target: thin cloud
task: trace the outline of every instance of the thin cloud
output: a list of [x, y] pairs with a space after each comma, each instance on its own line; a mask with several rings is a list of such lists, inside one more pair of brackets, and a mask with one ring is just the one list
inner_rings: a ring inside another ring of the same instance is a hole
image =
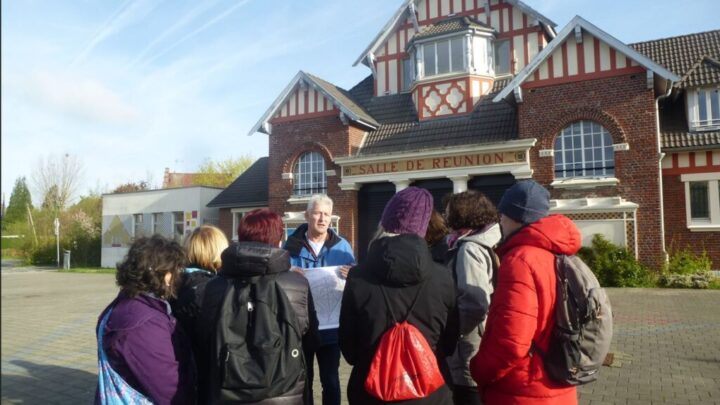
[[95, 122], [117, 124], [133, 123], [140, 115], [135, 108], [101, 82], [90, 78], [78, 77], [46, 71], [36, 71], [20, 81], [21, 91], [30, 99], [58, 112], [69, 114]]
[[228, 16], [236, 10], [245, 5], [250, 1], [248, 0], [242, 0], [222, 13], [186, 35], [168, 46], [164, 49], [158, 52], [152, 57], [146, 60], [141, 66], [147, 65], [170, 51], [179, 45], [194, 37], [217, 23]]
[[102, 26], [89, 42], [88, 44], [72, 62], [69, 67], [71, 68], [75, 67], [87, 58], [98, 45], [110, 36], [141, 20], [151, 13], [159, 4], [161, 0], [136, 0], [131, 3], [128, 0], [123, 3]]
[[134, 59], [128, 66], [128, 70], [133, 69], [148, 53], [151, 50], [158, 44], [165, 40], [184, 28], [191, 23], [198, 17], [217, 4], [217, 1], [201, 1], [199, 5], [186, 14], [184, 15], [171, 26], [150, 42]]

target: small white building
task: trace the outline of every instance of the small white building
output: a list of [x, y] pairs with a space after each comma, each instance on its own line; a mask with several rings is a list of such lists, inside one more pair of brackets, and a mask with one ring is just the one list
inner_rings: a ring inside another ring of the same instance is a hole
[[201, 186], [153, 190], [103, 195], [102, 220], [102, 242], [101, 267], [114, 267], [126, 254], [131, 244], [136, 237], [158, 234], [182, 242], [183, 238], [199, 226], [205, 224], [218, 224], [219, 217], [218, 208], [209, 208], [205, 206], [221, 192], [221, 188]]

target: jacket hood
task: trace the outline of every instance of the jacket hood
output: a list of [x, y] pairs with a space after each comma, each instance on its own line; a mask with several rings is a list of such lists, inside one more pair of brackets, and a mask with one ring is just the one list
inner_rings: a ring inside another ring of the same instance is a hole
[[499, 224], [494, 224], [486, 230], [482, 232], [478, 232], [461, 238], [460, 241], [464, 242], [475, 243], [481, 245], [485, 247], [492, 248], [496, 246], [500, 241], [502, 236]]
[[384, 237], [376, 240], [372, 243], [368, 252], [367, 270], [388, 285], [399, 286], [406, 286], [418, 284], [429, 277], [429, 270], [433, 263], [432, 257], [424, 239], [414, 234], [405, 234], [401, 235]]
[[[306, 222], [296, 229], [288, 238], [285, 247], [290, 253], [291, 255], [295, 256], [299, 255], [300, 251], [307, 245], [306, 237], [306, 233], [308, 229], [308, 225]], [[328, 236], [324, 244], [328, 249], [335, 245], [341, 241], [340, 237], [331, 229], [328, 229]]]
[[498, 249], [498, 254], [502, 255], [514, 248], [523, 245], [534, 246], [548, 251], [554, 254], [572, 255], [577, 253], [581, 246], [582, 236], [574, 223], [568, 218], [562, 215], [550, 215], [522, 228], [508, 238]]
[[290, 266], [290, 256], [287, 250], [273, 247], [266, 244], [255, 242], [239, 242], [231, 245], [221, 253], [222, 266], [218, 274], [228, 277], [251, 277], [284, 272], [289, 270]]

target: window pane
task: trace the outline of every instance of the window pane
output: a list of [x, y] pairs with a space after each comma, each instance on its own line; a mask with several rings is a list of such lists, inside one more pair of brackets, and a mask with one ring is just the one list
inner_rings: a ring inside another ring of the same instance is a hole
[[500, 41], [495, 41], [494, 47], [495, 57], [495, 74], [503, 74], [510, 73], [510, 44], [509, 40], [504, 40]]
[[425, 76], [431, 76], [436, 74], [435, 65], [435, 48], [434, 44], [427, 44], [423, 46], [424, 54], [423, 60], [424, 66], [424, 70]]
[[320, 192], [325, 192], [326, 188], [325, 165], [323, 157], [317, 152], [308, 152], [299, 158], [296, 167], [294, 178], [294, 195], [302, 196]]
[[439, 74], [448, 73], [450, 70], [449, 44], [448, 41], [441, 41], [436, 44], [437, 46], [437, 66], [438, 68], [437, 73]]
[[451, 72], [458, 72], [464, 70], [464, 62], [463, 64], [464, 56], [464, 48], [463, 44], [465, 39], [463, 37], [459, 38], [455, 38], [451, 40]]
[[712, 118], [714, 122], [713, 124], [720, 124], [720, 90], [715, 90], [710, 93], [711, 112]]
[[709, 205], [708, 182], [690, 182], [691, 217], [694, 219], [709, 219]]
[[411, 58], [403, 60], [403, 85], [402, 90], [405, 91], [409, 90], [411, 88], [414, 78], [414, 62], [413, 64], [414, 59], [412, 56]]
[[577, 121], [565, 127], [555, 141], [556, 164], [563, 162], [566, 166], [562, 177], [575, 176], [587, 176], [610, 175], [614, 174], [614, 152], [612, 146], [612, 140], [608, 132], [602, 126], [590, 121]]
[[704, 125], [707, 124], [708, 117], [707, 114], [707, 105], [706, 92], [703, 90], [698, 91], [698, 99], [699, 115], [700, 125]]

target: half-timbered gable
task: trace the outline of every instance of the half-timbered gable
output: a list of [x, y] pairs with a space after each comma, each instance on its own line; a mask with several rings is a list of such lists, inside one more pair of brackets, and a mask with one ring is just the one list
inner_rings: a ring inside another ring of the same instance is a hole
[[347, 91], [301, 70], [250, 131], [269, 134], [268, 180], [268, 206], [284, 214], [288, 230], [296, 226], [311, 193], [323, 192], [335, 200], [334, 226], [352, 243], [361, 261], [374, 234], [385, 204], [396, 191], [412, 185], [430, 190], [438, 210], [445, 194], [477, 189], [497, 204], [505, 190], [520, 179], [533, 178], [551, 190], [551, 212], [568, 215], [579, 226], [586, 246], [597, 233], [626, 248], [647, 264], [660, 265], [669, 249], [689, 247], [720, 262], [720, 59], [720, 30], [628, 45], [578, 16], [557, 33], [553, 22], [520, 0], [405, 0], [355, 62], [371, 69], [368, 77]]
[[421, 120], [471, 112], [475, 103], [492, 88], [495, 78], [513, 74], [526, 65], [548, 42], [555, 35], [553, 22], [519, 0], [407, 0], [400, 8], [354, 64], [362, 63], [371, 68], [374, 79], [374, 95], [381, 96], [411, 91]]
[[680, 77], [577, 15], [557, 36], [534, 60], [520, 71], [505, 89], [495, 97], [495, 101], [499, 101], [514, 93], [517, 102], [522, 102], [522, 93], [518, 88], [527, 89], [577, 81], [584, 81], [635, 73], [647, 73], [648, 88], [655, 89], [658, 94], [668, 91], [672, 84], [679, 81]]

